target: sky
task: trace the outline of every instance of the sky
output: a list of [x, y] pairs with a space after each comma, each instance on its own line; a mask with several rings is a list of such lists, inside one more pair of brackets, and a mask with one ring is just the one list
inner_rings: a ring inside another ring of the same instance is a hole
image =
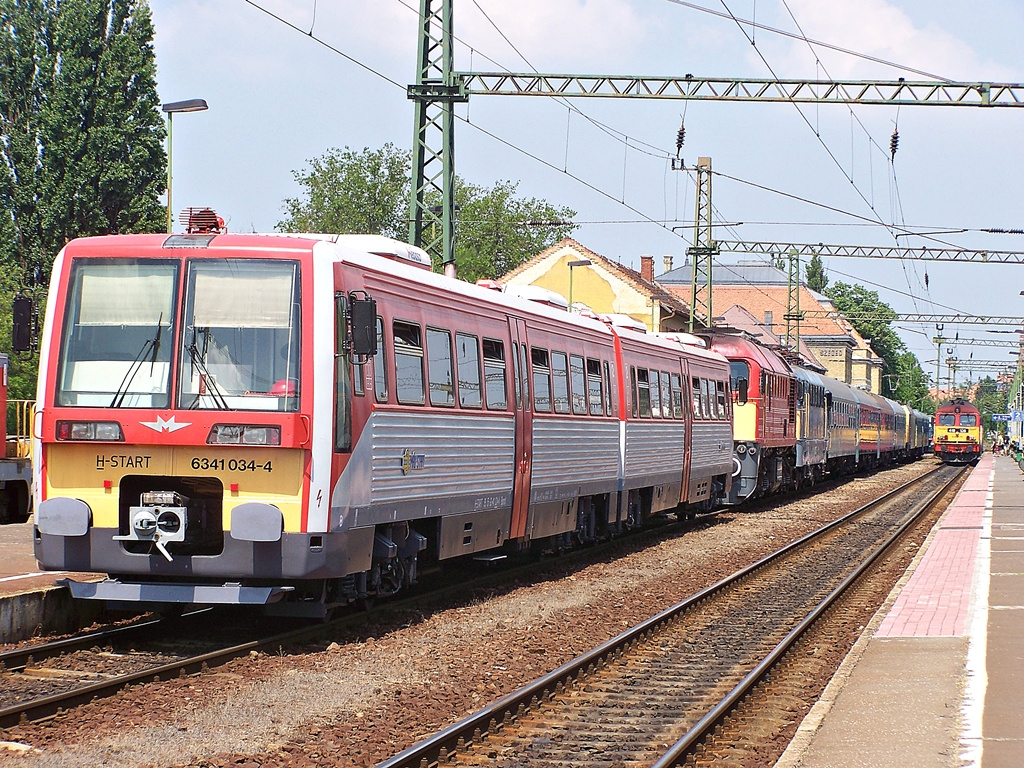
[[[694, 175], [669, 169], [681, 120], [687, 129], [681, 155], [690, 167], [700, 155], [712, 158], [714, 221], [717, 239], [855, 245], [954, 247], [1024, 251], [1024, 235], [984, 233], [979, 229], [1024, 229], [1023, 108], [809, 105], [616, 99], [573, 99], [478, 95], [457, 109], [455, 172], [477, 185], [513, 180], [522, 194], [576, 210], [574, 238], [595, 252], [638, 269], [640, 254], [654, 254], [657, 276], [668, 253], [679, 267], [693, 238]], [[160, 101], [204, 98], [210, 110], [174, 118], [173, 206], [211, 205], [234, 231], [272, 231], [284, 215], [284, 201], [302, 193], [293, 175], [332, 148], [411, 148], [414, 112], [404, 87], [415, 79], [418, 0], [152, 0]], [[957, 81], [1024, 82], [1024, 3], [1014, 0], [690, 0], [453, 0], [456, 70], [581, 74], [880, 80], [944, 78]], [[1024, 265], [827, 258], [829, 280], [861, 284], [901, 313], [1024, 316]], [[934, 372], [935, 326], [899, 324], [895, 329], [929, 372]], [[1013, 362], [1009, 349], [959, 343], [953, 352], [967, 368], [971, 359]], [[1015, 335], [990, 333], [995, 326], [946, 326], [943, 336], [1016, 341]], [[861, 54], [855, 56], [751, 26], [749, 21]], [[890, 158], [890, 135], [899, 130], [899, 150]], [[721, 254], [723, 264], [756, 257]], [[891, 224], [918, 234], [896, 236]]]

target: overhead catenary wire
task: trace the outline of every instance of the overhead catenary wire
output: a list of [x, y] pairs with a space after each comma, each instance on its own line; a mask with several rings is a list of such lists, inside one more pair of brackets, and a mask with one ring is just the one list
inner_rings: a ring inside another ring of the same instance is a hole
[[[669, 232], [674, 232], [668, 222], [653, 217], [576, 175], [559, 168], [553, 164], [501, 137], [466, 118], [456, 116], [459, 120], [471, 126], [479, 132], [517, 152], [569, 178], [596, 193], [623, 206], [638, 216], [638, 223], [651, 223]], [[345, 53], [336, 47], [300, 28], [276, 14], [262, 7], [253, 0], [246, 0], [246, 2], [281, 23], [307, 37], [350, 62], [373, 74], [404, 92], [406, 87], [383, 73]], [[837, 207], [817, 202], [726, 174], [715, 172], [717, 175], [828, 210], [859, 219], [863, 222], [861, 226], [886, 226], [885, 224]], [[921, 235], [911, 229], [904, 227], [904, 234]], [[720, 212], [716, 210], [716, 215], [721, 219]], [[659, 157], [668, 156], [662, 152]], [[932, 237], [937, 242], [944, 242]], [[685, 236], [678, 235], [685, 240]]]

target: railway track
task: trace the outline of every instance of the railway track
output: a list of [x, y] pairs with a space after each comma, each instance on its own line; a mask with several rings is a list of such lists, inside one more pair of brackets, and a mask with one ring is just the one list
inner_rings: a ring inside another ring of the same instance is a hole
[[598, 556], [608, 547], [642, 546], [646, 540], [672, 535], [693, 526], [692, 522], [674, 521], [637, 532], [627, 540], [615, 539], [592, 548], [576, 550], [558, 559], [499, 568], [487, 567], [484, 575], [465, 573], [451, 585], [429, 587], [406, 598], [389, 601], [367, 611], [347, 614], [325, 624], [313, 625], [303, 623], [286, 631], [254, 631], [252, 627], [227, 625], [214, 633], [209, 632], [209, 608], [171, 619], [154, 618], [119, 627], [107, 628], [53, 641], [0, 652], [0, 728], [47, 719], [57, 713], [115, 693], [128, 686], [163, 680], [217, 666], [250, 653], [294, 646], [369, 620], [376, 613], [431, 602], [444, 602], [477, 590], [501, 586], [544, 570], [555, 564], [567, 568], [574, 559]]
[[612, 766], [651, 765], [661, 768], [695, 760], [704, 750], [702, 742], [719, 729], [726, 717], [835, 601], [957, 481], [965, 470], [941, 466], [689, 598], [386, 761], [378, 768], [422, 768], [435, 765], [496, 766], [595, 764]]
[[668, 521], [652, 528], [645, 528], [628, 537], [614, 539], [594, 547], [574, 550], [556, 559], [497, 569], [488, 566], [484, 575], [467, 572], [454, 579], [446, 573], [448, 585], [431, 587], [425, 578], [424, 590], [400, 600], [389, 601], [370, 611], [350, 614], [322, 625], [303, 625], [283, 631], [254, 631], [252, 627], [225, 627], [217, 639], [206, 631], [211, 622], [206, 611], [173, 619], [154, 619], [0, 653], [0, 729], [25, 722], [44, 720], [60, 712], [115, 693], [128, 686], [162, 680], [216, 666], [255, 651], [293, 647], [373, 619], [373, 613], [447, 602], [489, 588], [510, 588], [516, 580], [528, 579], [551, 568], [571, 568], [574, 561], [600, 558], [607, 550], [647, 546], [650, 541], [672, 536], [695, 525], [692, 521]]

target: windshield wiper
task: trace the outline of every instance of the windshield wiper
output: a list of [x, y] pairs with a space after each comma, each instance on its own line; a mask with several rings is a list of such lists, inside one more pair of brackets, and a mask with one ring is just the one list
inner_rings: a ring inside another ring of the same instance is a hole
[[151, 365], [150, 375], [152, 376], [161, 343], [162, 327], [162, 311], [159, 317], [157, 330], [152, 345], [152, 352], [150, 361]]
[[109, 407], [120, 407], [128, 393], [128, 389], [142, 366], [142, 362], [147, 352], [152, 350], [151, 361], [151, 375], [152, 375], [160, 345], [162, 330], [162, 311], [158, 319], [157, 328], [153, 338], [147, 339], [133, 361], [113, 396]]
[[[198, 369], [201, 375], [212, 393], [214, 401], [218, 409], [225, 410], [232, 410], [228, 404], [222, 392], [206, 366], [196, 345], [196, 333], [193, 329], [193, 338], [191, 344], [186, 348], [190, 356], [191, 361], [194, 367]], [[190, 408], [194, 409], [198, 407], [201, 395], [197, 393], [195, 401]]]

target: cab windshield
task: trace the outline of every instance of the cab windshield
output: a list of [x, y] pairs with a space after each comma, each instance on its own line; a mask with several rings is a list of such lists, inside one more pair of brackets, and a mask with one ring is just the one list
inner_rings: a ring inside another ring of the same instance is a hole
[[189, 409], [228, 409], [296, 411], [299, 403], [299, 268], [295, 261], [240, 259], [192, 260], [188, 266], [180, 361], [178, 406]]
[[169, 404], [169, 380], [179, 267], [178, 261], [111, 259], [81, 259], [73, 261], [60, 351], [56, 399], [56, 405], [84, 407], [129, 407], [166, 408]]

